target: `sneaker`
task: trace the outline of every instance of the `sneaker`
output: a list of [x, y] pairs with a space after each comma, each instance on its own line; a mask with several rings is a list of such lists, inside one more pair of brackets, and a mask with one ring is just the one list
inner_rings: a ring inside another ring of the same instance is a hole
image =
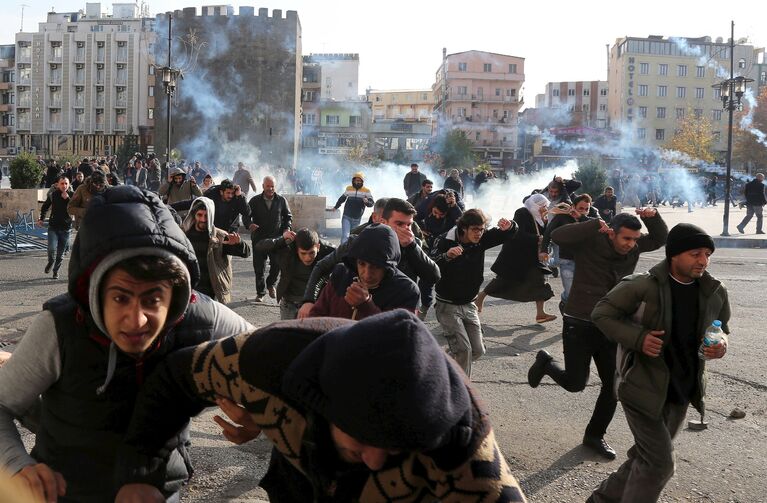
[[255, 299], [255, 302], [258, 303], [262, 303], [264, 300], [264, 295], [257, 295]]
[[44, 272], [46, 274], [50, 273], [51, 269], [52, 269], [53, 263], [49, 261], [45, 267]]
[[546, 366], [554, 359], [546, 350], [540, 350], [536, 355], [535, 361], [528, 371], [528, 383], [532, 388], [536, 388], [540, 383], [545, 374]]
[[55, 280], [55, 279], [59, 279], [59, 276], [58, 271], [55, 271], [53, 274], [52, 278]]
[[276, 290], [274, 286], [270, 286], [267, 290], [270, 298], [276, 298]]
[[425, 321], [426, 318], [428, 314], [429, 307], [424, 308], [426, 309], [422, 308], [417, 310], [417, 316], [421, 321]]

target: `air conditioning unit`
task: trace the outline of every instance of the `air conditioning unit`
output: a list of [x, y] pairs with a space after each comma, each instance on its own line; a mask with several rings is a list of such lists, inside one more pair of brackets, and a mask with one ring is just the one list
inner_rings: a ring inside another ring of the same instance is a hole
[[17, 153], [17, 147], [8, 147], [6, 150], [9, 155], [16, 155]]
[[107, 156], [112, 154], [112, 146], [110, 145], [105, 145], [104, 148], [104, 155], [108, 155]]

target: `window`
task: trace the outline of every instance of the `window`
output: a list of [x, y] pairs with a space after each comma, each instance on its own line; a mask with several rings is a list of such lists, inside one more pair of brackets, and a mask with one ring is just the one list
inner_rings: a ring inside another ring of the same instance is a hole
[[553, 89], [552, 92], [552, 97], [559, 97], [560, 94], [559, 89]]
[[599, 107], [599, 111], [603, 112], [607, 110], [607, 105], [605, 104], [600, 104]]
[[712, 92], [713, 98], [716, 102], [717, 101], [721, 100], [721, 89], [717, 87], [713, 89], [713, 94]]
[[645, 75], [649, 74], [649, 63], [640, 63], [640, 74]]
[[655, 133], [656, 140], [665, 140], [665, 129], [657, 129], [656, 128]]
[[589, 111], [589, 106], [588, 104], [584, 104], [583, 106], [582, 104], [582, 111], [588, 113]]
[[147, 116], [150, 120], [154, 119], [154, 108], [148, 108], [147, 112]]
[[510, 118], [510, 111], [508, 110], [504, 110], [503, 113], [503, 119], [506, 120]]
[[677, 76], [682, 77], [686, 77], [687, 75], [687, 65], [677, 65]]
[[705, 77], [705, 67], [703, 66], [696, 66], [696, 77], [701, 78]]
[[676, 90], [676, 97], [679, 98], [685, 98], [686, 96], [686, 87], [677, 87]]
[[496, 88], [495, 91], [495, 96], [501, 96], [502, 94], [501, 90], [500, 88]]
[[336, 115], [327, 115], [326, 118], [326, 125], [338, 125], [340, 122], [340, 116]]
[[695, 88], [695, 98], [698, 99], [703, 99], [705, 94], [705, 92], [704, 88]]
[[509, 64], [509, 69], [508, 73], [512, 74], [516, 74], [517, 72], [517, 64]]
[[661, 119], [665, 119], [666, 117], [666, 107], [657, 107], [656, 110], [656, 118]]
[[492, 117], [495, 119], [499, 118], [498, 117], [498, 111], [497, 109], [493, 109], [492, 113]]
[[638, 114], [640, 118], [647, 118], [648, 107], [646, 106], [639, 106], [638, 109]]
[[675, 111], [676, 119], [681, 120], [679, 119], [684, 119], [685, 115], [685, 109], [683, 108], [676, 108]]
[[722, 110], [718, 110], [716, 109], [712, 111], [712, 120], [717, 121], [721, 121], [722, 117]]
[[600, 89], [600, 96], [607, 96], [608, 94], [608, 89], [604, 88], [606, 89]]
[[488, 63], [484, 63], [486, 64], [483, 64], [483, 72], [488, 73], [492, 72], [492, 64]]
[[466, 115], [466, 108], [462, 107], [458, 107], [460, 108], [457, 108], [457, 115], [460, 117], [465, 117]]
[[638, 128], [636, 132], [637, 133], [636, 135], [638, 139], [645, 139], [646, 137], [646, 128]]
[[658, 87], [657, 85], [657, 96], [660, 97], [666, 97], [667, 95], [667, 86], [663, 85], [659, 85]]
[[662, 76], [664, 76], [668, 75], [668, 64], [659, 64], [658, 67], [658, 74]]
[[703, 109], [697, 108], [695, 109], [694, 110], [694, 115], [696, 119], [701, 119], [703, 115]]
[[763, 85], [767, 84], [767, 71], [762, 71], [761, 73], [760, 71], [759, 84], [759, 85]]
[[568, 96], [575, 96], [575, 89], [568, 89]]
[[514, 88], [509, 88], [511, 89], [507, 89], [506, 94], [507, 96], [512, 97], [516, 96], [516, 89]]
[[316, 122], [316, 114], [314, 113], [305, 113], [302, 118], [302, 122], [305, 124], [310, 125], [314, 125]]
[[457, 94], [460, 95], [464, 96], [467, 95], [467, 86], [458, 86], [457, 89]]
[[648, 96], [648, 85], [644, 84], [640, 84], [638, 87], [638, 95], [641, 96]]
[[148, 71], [148, 75], [155, 75], [155, 67], [152, 65], [150, 65]]
[[583, 96], [590, 96], [590, 89], [584, 89], [583, 92]]
[[362, 121], [361, 116], [355, 115], [349, 117], [349, 126], [352, 127], [360, 127], [362, 123]]
[[458, 65], [458, 71], [461, 72], [466, 72], [467, 70], [467, 63], [463, 62], [459, 62]]
[[154, 86], [148, 86], [148, 95], [149, 97], [153, 97], [154, 95]]

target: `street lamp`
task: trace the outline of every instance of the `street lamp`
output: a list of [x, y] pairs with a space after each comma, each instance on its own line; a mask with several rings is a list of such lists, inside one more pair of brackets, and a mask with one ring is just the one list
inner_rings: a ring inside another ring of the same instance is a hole
[[[726, 160], [725, 201], [723, 220], [723, 230], [720, 236], [729, 236], [728, 228], [729, 224], [729, 213], [730, 205], [732, 146], [733, 120], [733, 112], [742, 110], [742, 98], [746, 90], [747, 84], [754, 80], [741, 76], [734, 77], [734, 20], [731, 24], [730, 51], [730, 78], [715, 85], [713, 87], [720, 90], [723, 108], [728, 111], [728, 138]], [[739, 63], [742, 69], [745, 65]]]
[[160, 73], [163, 87], [166, 94], [167, 101], [166, 114], [167, 137], [166, 148], [166, 166], [170, 163], [171, 142], [171, 100], [175, 93], [178, 79], [183, 79], [183, 75], [182, 70], [171, 67], [172, 39], [172, 15], [168, 14], [168, 65], [157, 69]]

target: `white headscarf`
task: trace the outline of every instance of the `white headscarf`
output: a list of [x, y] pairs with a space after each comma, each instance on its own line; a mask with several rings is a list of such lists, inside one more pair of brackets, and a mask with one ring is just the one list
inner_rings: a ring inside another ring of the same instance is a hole
[[532, 215], [536, 222], [540, 226], [544, 228], [545, 224], [541, 215], [540, 210], [541, 207], [547, 207], [549, 204], [549, 200], [544, 195], [540, 194], [532, 194], [524, 203], [525, 207]]

